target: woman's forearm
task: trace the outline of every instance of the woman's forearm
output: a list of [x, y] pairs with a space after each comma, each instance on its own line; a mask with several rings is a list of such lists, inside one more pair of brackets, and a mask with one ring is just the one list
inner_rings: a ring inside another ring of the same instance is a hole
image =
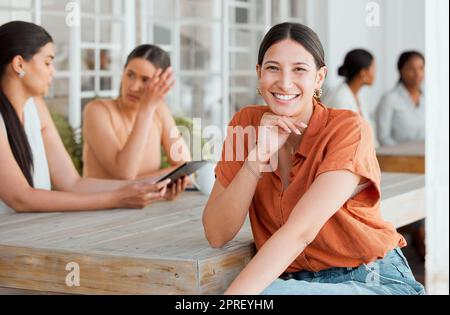
[[153, 122], [154, 113], [155, 109], [149, 109], [145, 111], [139, 111], [137, 115], [136, 120], [131, 133], [124, 147], [117, 155], [115, 159], [116, 161], [115, 169], [112, 173], [118, 178], [126, 180], [131, 180], [137, 177], [144, 153], [145, 148]]
[[[218, 197], [213, 200], [209, 200], [205, 208], [203, 220], [206, 236], [213, 247], [221, 247], [231, 240], [237, 234], [244, 223], [259, 180], [255, 175], [260, 173], [259, 167], [260, 163], [254, 159], [249, 158], [237, 174], [233, 180], [223, 192]], [[253, 171], [249, 171], [249, 166]]]
[[[68, 191], [72, 192], [81, 193], [94, 193], [109, 192], [118, 190], [137, 181], [135, 180], [107, 180], [91, 178], [79, 178], [76, 182]], [[152, 182], [152, 180], [157, 180], [157, 178], [162, 176], [173, 171], [177, 167], [169, 167], [169, 168], [147, 173], [140, 176], [136, 179], [139, 181], [146, 180], [144, 181]]]
[[175, 170], [179, 166], [172, 166], [167, 168], [145, 173], [141, 175], [139, 175], [138, 179], [146, 179], [150, 180], [152, 179], [156, 180], [161, 177]]
[[77, 193], [96, 193], [116, 191], [134, 182], [135, 181], [129, 180], [131, 181], [125, 180], [107, 180], [91, 178], [79, 178], [71, 188], [66, 191]]
[[250, 262], [232, 283], [225, 293], [228, 295], [254, 295], [259, 294], [283, 273], [287, 268], [303, 251], [307, 245], [306, 241], [299, 237], [299, 233], [295, 227], [289, 229], [286, 225], [281, 228], [267, 241]]
[[118, 200], [117, 192], [89, 193], [60, 192], [56, 191], [49, 191], [29, 188], [31, 189], [20, 197], [14, 205], [9, 205], [18, 212], [55, 212], [78, 211], [88, 211], [102, 209], [108, 209], [117, 208]]

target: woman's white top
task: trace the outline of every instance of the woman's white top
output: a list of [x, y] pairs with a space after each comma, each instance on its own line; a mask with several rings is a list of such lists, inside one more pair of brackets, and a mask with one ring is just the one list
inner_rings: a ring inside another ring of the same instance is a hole
[[[32, 151], [34, 168], [33, 169], [34, 188], [36, 189], [51, 190], [51, 183], [47, 158], [41, 131], [41, 123], [34, 99], [30, 98], [26, 103], [24, 107], [24, 127], [28, 141]], [[0, 213], [5, 212], [14, 211], [5, 205], [0, 198]], [[6, 127], [2, 116], [0, 113], [0, 132], [7, 134]]]
[[334, 108], [341, 109], [345, 109], [360, 113], [365, 119], [370, 120], [369, 114], [365, 104], [361, 103], [360, 99], [361, 113], [358, 107], [358, 102], [350, 88], [347, 83], [343, 82], [333, 91], [332, 91], [330, 95], [325, 98], [324, 103], [327, 106]]
[[377, 109], [377, 121], [378, 139], [382, 145], [394, 145], [400, 143], [423, 140], [425, 139], [425, 100], [422, 94], [417, 105], [412, 100], [409, 93], [403, 84], [399, 83], [389, 92], [382, 97]]
[[367, 105], [359, 99], [360, 107], [360, 111], [358, 107], [358, 102], [350, 88], [346, 82], [342, 82], [334, 91], [332, 91], [329, 95], [325, 97], [324, 102], [325, 105], [333, 108], [350, 110], [359, 113], [367, 121], [369, 122], [372, 128], [373, 138], [374, 143], [375, 147], [378, 147], [378, 143], [376, 135], [376, 124], [374, 120], [371, 116], [368, 109]]

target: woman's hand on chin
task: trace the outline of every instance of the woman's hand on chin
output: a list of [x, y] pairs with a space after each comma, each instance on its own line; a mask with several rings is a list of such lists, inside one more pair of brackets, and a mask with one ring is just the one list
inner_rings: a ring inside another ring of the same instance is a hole
[[263, 116], [261, 120], [258, 135], [258, 156], [263, 162], [267, 162], [286, 142], [290, 135], [293, 133], [299, 136], [303, 134], [303, 130], [307, 128], [307, 124], [295, 120], [286, 116], [279, 116], [267, 111]]

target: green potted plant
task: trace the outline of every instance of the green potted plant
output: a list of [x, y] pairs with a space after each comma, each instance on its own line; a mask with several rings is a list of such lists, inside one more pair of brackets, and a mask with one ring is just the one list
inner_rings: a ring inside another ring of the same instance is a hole
[[55, 112], [50, 112], [52, 118], [64, 145], [72, 160], [76, 168], [80, 175], [82, 174], [83, 163], [82, 160], [82, 147], [83, 149], [82, 137], [78, 135], [77, 131], [72, 128], [65, 117]]

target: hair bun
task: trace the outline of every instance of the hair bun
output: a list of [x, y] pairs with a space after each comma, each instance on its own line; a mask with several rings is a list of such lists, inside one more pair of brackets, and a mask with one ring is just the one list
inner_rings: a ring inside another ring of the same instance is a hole
[[343, 77], [347, 76], [348, 72], [348, 71], [344, 65], [340, 67], [339, 67], [338, 71], [338, 75], [341, 76], [345, 76]]

